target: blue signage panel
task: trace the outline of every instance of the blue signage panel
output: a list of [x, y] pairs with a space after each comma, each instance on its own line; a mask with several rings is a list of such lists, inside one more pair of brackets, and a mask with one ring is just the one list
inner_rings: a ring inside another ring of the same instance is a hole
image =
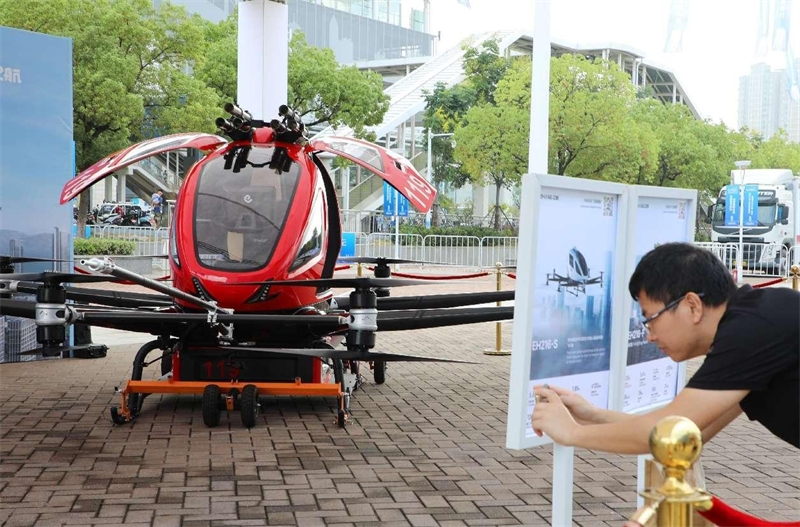
[[342, 257], [352, 257], [356, 256], [356, 233], [352, 232], [342, 232], [342, 243], [339, 256]]
[[738, 226], [740, 221], [739, 217], [740, 211], [739, 201], [740, 195], [739, 185], [727, 185], [725, 195], [725, 213], [724, 226]]
[[[396, 189], [386, 182], [384, 182], [383, 187], [384, 202], [383, 209], [384, 216], [408, 216], [409, 210], [409, 203], [408, 199], [401, 195]], [[397, 211], [395, 211], [395, 202], [397, 202]]]
[[743, 226], [758, 226], [758, 205], [759, 191], [757, 185], [744, 185], [744, 202], [743, 206], [744, 218]]
[[[71, 204], [59, 205], [61, 190], [74, 174], [72, 63], [72, 43], [70, 39], [4, 27], [0, 27], [0, 156], [0, 254], [46, 258], [70, 259], [72, 254], [70, 239], [73, 212]], [[36, 272], [54, 268], [54, 263], [30, 262], [14, 266], [17, 272]], [[7, 339], [5, 358], [24, 349], [11, 349]]]

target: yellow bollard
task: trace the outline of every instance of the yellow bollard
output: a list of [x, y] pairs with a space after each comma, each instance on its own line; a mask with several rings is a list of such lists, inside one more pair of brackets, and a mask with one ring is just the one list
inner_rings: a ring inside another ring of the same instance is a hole
[[[502, 349], [502, 329], [501, 322], [496, 322], [496, 345], [495, 349], [485, 349], [483, 353], [486, 355], [503, 356], [510, 355], [511, 351]], [[496, 264], [496, 286], [498, 292], [502, 290], [502, 271], [501, 273], [502, 265], [499, 261]], [[497, 305], [498, 307], [502, 306], [502, 302], [497, 300]]]
[[692, 487], [686, 480], [686, 473], [699, 457], [702, 449], [702, 438], [700, 430], [691, 420], [677, 416], [668, 416], [659, 421], [650, 434], [650, 448], [655, 460], [663, 466], [666, 478], [663, 484], [658, 489], [648, 489], [640, 494], [646, 499], [646, 506], [638, 510], [630, 519], [646, 527], [693, 527], [693, 509], [708, 510], [711, 504], [711, 497], [704, 491]]
[[792, 265], [790, 273], [792, 277], [792, 288], [797, 291], [800, 291], [800, 265]]

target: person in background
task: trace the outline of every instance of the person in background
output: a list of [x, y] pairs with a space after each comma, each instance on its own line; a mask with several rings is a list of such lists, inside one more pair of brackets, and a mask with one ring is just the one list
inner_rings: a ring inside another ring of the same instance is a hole
[[154, 228], [159, 228], [162, 219], [163, 203], [163, 192], [159, 190], [151, 196], [152, 215], [151, 222]]

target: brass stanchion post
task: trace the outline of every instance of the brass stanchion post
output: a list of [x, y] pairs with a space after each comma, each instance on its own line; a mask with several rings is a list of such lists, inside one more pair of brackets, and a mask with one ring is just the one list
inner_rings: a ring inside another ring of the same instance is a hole
[[711, 505], [711, 496], [704, 491], [696, 489], [686, 482], [686, 473], [699, 457], [702, 450], [702, 436], [698, 427], [689, 419], [678, 416], [669, 416], [659, 421], [650, 434], [650, 448], [654, 458], [663, 466], [666, 478], [663, 484], [658, 489], [648, 489], [640, 494], [646, 499], [646, 506], [638, 510], [630, 519], [646, 527], [654, 526], [663, 527], [693, 527], [693, 508], [707, 510]]
[[790, 273], [792, 277], [792, 288], [797, 291], [800, 291], [800, 265], [792, 265], [791, 268]]
[[362, 265], [363, 264], [359, 263], [357, 265], [357, 277], [362, 277]]
[[[502, 329], [501, 322], [496, 322], [496, 344], [495, 349], [484, 349], [484, 355], [490, 355], [503, 356], [512, 354], [509, 350], [502, 350]], [[495, 263], [496, 269], [496, 287], [498, 292], [502, 290], [502, 264], [499, 262]], [[502, 302], [497, 300], [497, 305], [498, 307], [502, 306]]]

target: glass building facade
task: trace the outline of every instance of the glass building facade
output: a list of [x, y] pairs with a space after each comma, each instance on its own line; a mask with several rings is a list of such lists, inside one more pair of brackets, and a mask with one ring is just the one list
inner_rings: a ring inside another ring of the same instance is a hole
[[[408, 17], [404, 20], [401, 0], [287, 0], [290, 31], [299, 30], [303, 32], [310, 45], [321, 48], [330, 47], [341, 64], [366, 61], [429, 56], [435, 55], [434, 36], [426, 32], [425, 12], [417, 9], [408, 9]], [[196, 13], [213, 22], [219, 22], [231, 14], [236, 8], [237, 0], [170, 0], [172, 4], [184, 6], [189, 12]], [[153, 0], [154, 6], [158, 7], [164, 0]]]
[[366, 61], [428, 56], [434, 54], [433, 41], [435, 37], [424, 32], [424, 16], [421, 11], [412, 10], [409, 20], [414, 29], [401, 26], [401, 0], [288, 0], [290, 30], [301, 30], [310, 44], [321, 49], [327, 47], [333, 50], [338, 61], [343, 64]]

